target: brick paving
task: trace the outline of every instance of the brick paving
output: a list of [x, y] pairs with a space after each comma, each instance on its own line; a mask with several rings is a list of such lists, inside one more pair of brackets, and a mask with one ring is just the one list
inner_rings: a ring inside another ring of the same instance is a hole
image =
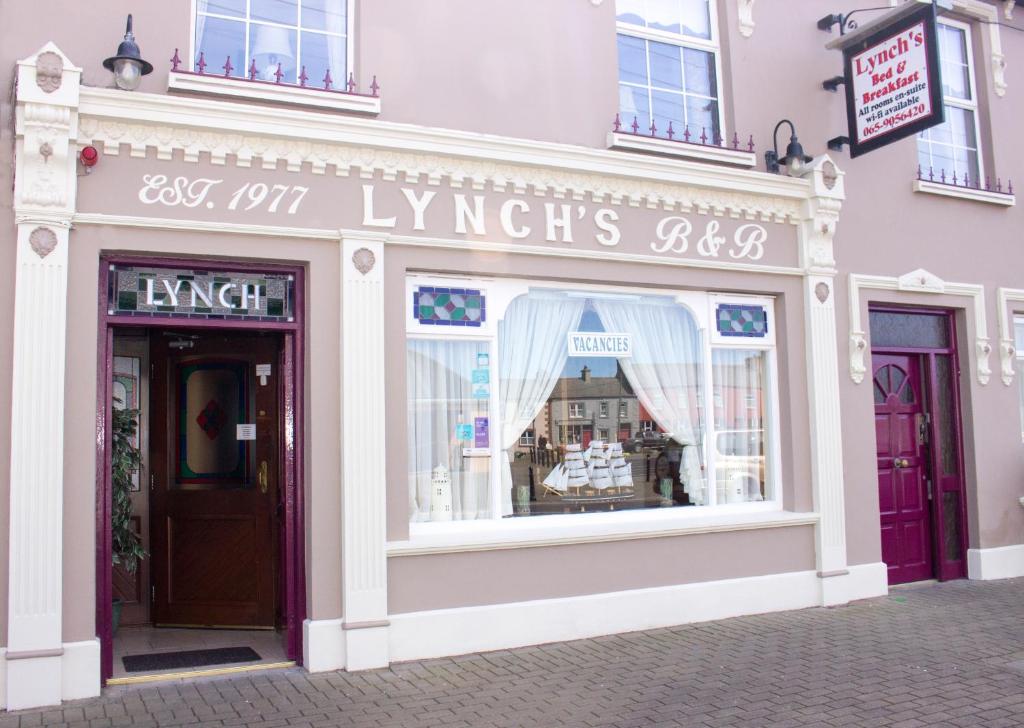
[[890, 726], [897, 728], [960, 726], [995, 728], [1024, 725], [1024, 579], [982, 583], [961, 581], [893, 590], [889, 596], [839, 607], [772, 614], [462, 657], [397, 664], [386, 670], [308, 675], [297, 669], [145, 686], [123, 686], [107, 689], [101, 698], [67, 703], [56, 709], [0, 714], [0, 728], [46, 725], [89, 726], [335, 726], [409, 728], [664, 726]]

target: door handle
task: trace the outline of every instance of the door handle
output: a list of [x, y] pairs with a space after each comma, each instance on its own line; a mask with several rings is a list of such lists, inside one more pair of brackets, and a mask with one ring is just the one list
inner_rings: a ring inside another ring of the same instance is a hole
[[908, 459], [904, 458], [893, 458], [893, 466], [896, 468], [904, 468], [909, 467], [910, 464]]
[[260, 491], [262, 494], [266, 494], [268, 490], [268, 472], [269, 468], [266, 460], [262, 460], [259, 466], [257, 479]]

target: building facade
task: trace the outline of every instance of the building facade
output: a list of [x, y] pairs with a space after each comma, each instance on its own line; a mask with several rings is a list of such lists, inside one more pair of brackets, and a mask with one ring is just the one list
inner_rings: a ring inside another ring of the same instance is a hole
[[[117, 644], [133, 629], [220, 627], [270, 630], [282, 659], [312, 671], [369, 669], [398, 662], [869, 598], [905, 580], [1024, 576], [1024, 354], [1024, 254], [1015, 247], [1021, 221], [1011, 183], [1024, 163], [1016, 132], [1023, 105], [1024, 38], [1003, 26], [1024, 24], [1024, 10], [1007, 1], [950, 0], [936, 25], [945, 122], [854, 159], [825, 145], [847, 129], [844, 97], [821, 86], [843, 68], [820, 2], [793, 0], [783, 9], [748, 0], [531, 0], [514, 4], [345, 0], [144, 4], [133, 15], [135, 39], [154, 68], [134, 91], [117, 87], [103, 63], [122, 35], [120, 11], [81, 12], [62, 0], [43, 15], [27, 4], [4, 5], [5, 113], [0, 222], [8, 231], [0, 340], [0, 464], [0, 531], [8, 547], [0, 564], [0, 704], [12, 710], [93, 695], [122, 673]], [[130, 409], [141, 463], [131, 470], [130, 523], [146, 553], [136, 572], [112, 566], [116, 410]], [[763, 171], [780, 120], [789, 119], [810, 160], [784, 175]], [[865, 0], [846, 33], [865, 33], [888, 12]], [[125, 627], [112, 628], [115, 596]]]

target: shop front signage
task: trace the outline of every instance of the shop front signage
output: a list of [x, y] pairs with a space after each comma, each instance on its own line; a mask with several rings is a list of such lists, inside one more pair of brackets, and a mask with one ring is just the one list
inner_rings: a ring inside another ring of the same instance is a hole
[[569, 332], [568, 337], [568, 356], [573, 357], [590, 357], [627, 358], [632, 357], [631, 334], [618, 333]]
[[289, 323], [294, 321], [295, 282], [292, 273], [220, 271], [111, 264], [108, 273], [108, 314], [114, 316], [173, 318], [250, 320], [274, 323]]
[[934, 4], [920, 4], [911, 11], [901, 9], [893, 14], [892, 21], [865, 28], [866, 34], [852, 33], [849, 40], [840, 40], [834, 47], [842, 48], [851, 158], [855, 157], [942, 123], [944, 119]]

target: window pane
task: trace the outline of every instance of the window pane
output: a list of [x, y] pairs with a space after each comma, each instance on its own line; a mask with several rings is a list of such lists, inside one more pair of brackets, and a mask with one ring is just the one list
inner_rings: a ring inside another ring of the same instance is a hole
[[940, 56], [943, 61], [966, 65], [969, 61], [967, 54], [966, 35], [964, 30], [939, 22], [938, 31], [940, 50]]
[[250, 16], [252, 20], [263, 20], [295, 26], [298, 24], [298, 0], [250, 0]]
[[698, 94], [714, 97], [718, 96], [714, 55], [707, 52], [686, 48], [684, 53], [686, 92]]
[[674, 33], [681, 33], [679, 0], [647, 0], [647, 26], [653, 29]]
[[699, 141], [702, 133], [706, 136], [708, 144], [713, 144], [719, 133], [718, 118], [718, 106], [716, 101], [694, 96], [686, 96], [686, 106], [687, 122], [694, 141]]
[[346, 10], [346, 0], [302, 0], [301, 15], [301, 24], [303, 28], [321, 30], [332, 33], [345, 34], [347, 25]]
[[683, 90], [683, 84], [680, 53], [680, 47], [651, 41], [649, 45], [651, 78], [652, 85], [661, 88]]
[[716, 457], [715, 461], [716, 483], [719, 503], [758, 501], [764, 500], [767, 494], [766, 481], [766, 352], [725, 349], [717, 349], [712, 351], [712, 378], [716, 404], [714, 413]]
[[438, 521], [486, 518], [490, 516], [489, 457], [469, 456], [466, 449], [489, 447], [488, 399], [474, 398], [473, 375], [487, 354], [487, 344], [478, 342], [409, 340], [407, 349], [409, 481], [409, 505], [411, 521]]
[[197, 3], [197, 11], [200, 13], [209, 13], [241, 17], [245, 17], [246, 0], [200, 0]]
[[[499, 326], [500, 386], [504, 422], [513, 424], [511, 430], [503, 430], [504, 444], [511, 446], [502, 487], [508, 487], [515, 515], [604, 511], [707, 503], [706, 488], [702, 467], [703, 430], [698, 411], [702, 388], [700, 333], [689, 312], [667, 297], [637, 297], [636, 301], [535, 291], [514, 301]], [[572, 332], [592, 334], [611, 333], [630, 339], [629, 355], [568, 356], [567, 337]], [[620, 416], [611, 428], [598, 415], [604, 401]], [[537, 432], [537, 446], [531, 449], [517, 445], [528, 428]], [[533, 347], [507, 346], [504, 342], [533, 341]]]
[[711, 39], [711, 27], [708, 0], [682, 0], [682, 24], [684, 34], [706, 39]]
[[631, 132], [634, 119], [637, 121], [639, 133], [649, 133], [650, 119], [648, 93], [646, 89], [620, 84], [620, 113], [623, 130]]
[[974, 112], [956, 107], [947, 105], [945, 109], [946, 117], [949, 127], [953, 145], [959, 147], [975, 148], [976, 134], [974, 120]]
[[257, 77], [262, 80], [274, 82], [279, 65], [283, 74], [281, 81], [287, 83], [295, 83], [297, 79], [296, 58], [296, 31], [280, 27], [252, 23], [250, 27], [250, 48], [257, 67]]
[[949, 328], [946, 317], [926, 314], [878, 311], [871, 311], [869, 315], [871, 344], [877, 347], [949, 348]]
[[243, 76], [247, 65], [245, 61], [245, 26], [243, 22], [202, 16], [198, 16], [196, 29], [197, 35], [197, 44], [196, 63], [201, 52], [209, 68], [208, 73], [223, 73], [222, 67], [229, 56], [232, 60], [233, 76]]
[[302, 40], [301, 49], [301, 63], [305, 67], [308, 80], [306, 85], [322, 88], [327, 71], [329, 68], [333, 82], [332, 87], [336, 89], [343, 89], [347, 77], [346, 62], [345, 38], [303, 31], [301, 36]]
[[619, 66], [619, 80], [622, 81], [646, 85], [648, 81], [645, 42], [641, 39], [619, 34], [617, 38]]
[[616, 0], [616, 6], [617, 20], [620, 22], [644, 26], [644, 0]]
[[[669, 122], [672, 122], [674, 131], [681, 137], [684, 131], [684, 112], [683, 103], [684, 97], [680, 94], [655, 91], [652, 93], [654, 121], [660, 136], [664, 136], [667, 131]], [[691, 134], [694, 131], [691, 126]]]

